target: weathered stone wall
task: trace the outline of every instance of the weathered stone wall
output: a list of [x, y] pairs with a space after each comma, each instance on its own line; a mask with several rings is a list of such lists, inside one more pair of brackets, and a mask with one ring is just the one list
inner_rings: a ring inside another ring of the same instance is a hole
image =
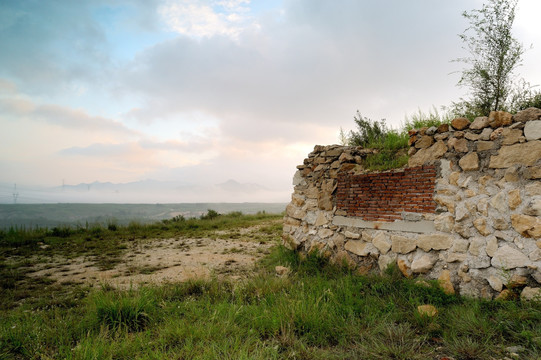
[[362, 272], [384, 270], [389, 264], [396, 263], [404, 275], [440, 279], [446, 291], [481, 297], [506, 296], [512, 287], [521, 289], [525, 298], [541, 293], [541, 109], [530, 108], [513, 115], [503, 112], [492, 112], [489, 117], [480, 117], [471, 122], [463, 118], [454, 119], [450, 125], [410, 131], [410, 156], [408, 168], [372, 174], [362, 168], [363, 158], [376, 150], [339, 146], [317, 146], [297, 169], [293, 181], [294, 191], [284, 219], [284, 245], [302, 252], [317, 250], [334, 261], [347, 262]]

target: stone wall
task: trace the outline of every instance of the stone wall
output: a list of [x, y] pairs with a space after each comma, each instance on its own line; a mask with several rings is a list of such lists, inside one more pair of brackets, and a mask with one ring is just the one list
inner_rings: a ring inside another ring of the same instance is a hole
[[541, 109], [530, 108], [514, 115], [504, 112], [492, 112], [489, 117], [480, 117], [471, 122], [464, 118], [453, 119], [452, 124], [410, 131], [409, 167], [386, 172], [372, 173], [362, 169], [363, 158], [376, 150], [342, 146], [317, 146], [297, 169], [293, 179], [294, 191], [284, 219], [284, 245], [304, 253], [316, 250], [336, 262], [345, 262], [363, 272], [384, 270], [389, 264], [396, 263], [404, 275], [440, 280], [446, 291], [487, 298], [509, 296], [510, 289], [521, 290], [524, 299], [541, 294]]

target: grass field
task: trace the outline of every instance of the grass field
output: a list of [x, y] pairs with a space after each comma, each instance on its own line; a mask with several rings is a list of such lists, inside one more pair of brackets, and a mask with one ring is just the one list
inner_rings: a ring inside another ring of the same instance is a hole
[[[0, 232], [0, 359], [456, 359], [541, 359], [541, 304], [532, 302], [475, 300], [444, 294], [436, 283], [420, 283], [404, 277], [392, 266], [383, 276], [361, 276], [346, 268], [330, 264], [316, 253], [303, 258], [279, 245], [281, 232], [280, 215], [243, 215], [239, 213], [219, 215], [209, 213], [204, 219], [175, 219], [150, 225], [110, 226], [77, 229], [65, 228], [24, 230], [14, 229]], [[68, 262], [71, 257], [86, 256], [105, 271], [119, 265], [132, 243], [137, 242], [149, 246], [162, 239], [215, 239], [244, 237], [243, 241], [276, 244], [255, 263], [250, 276], [235, 280], [218, 276], [197, 280], [135, 286], [122, 290], [106, 282], [60, 283], [47, 276], [33, 276], [35, 270], [59, 259]], [[418, 313], [419, 305], [434, 305], [438, 312], [434, 317]], [[278, 277], [274, 268], [279, 265], [289, 267], [290, 274]]]

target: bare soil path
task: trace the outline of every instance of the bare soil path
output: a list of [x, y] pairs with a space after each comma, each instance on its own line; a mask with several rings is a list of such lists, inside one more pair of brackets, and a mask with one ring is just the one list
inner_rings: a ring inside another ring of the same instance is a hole
[[46, 277], [60, 284], [87, 284], [92, 285], [105, 284], [120, 288], [126, 288], [143, 284], [156, 284], [183, 281], [196, 278], [209, 278], [213, 276], [221, 278], [237, 279], [249, 277], [257, 261], [270, 252], [270, 248], [276, 245], [276, 241], [269, 240], [269, 235], [261, 232], [261, 225], [253, 227], [228, 231], [215, 231], [211, 237], [197, 238], [146, 239], [129, 243], [121, 258], [111, 269], [103, 270], [98, 267], [91, 257], [83, 256], [69, 259], [56, 256], [49, 261], [37, 264], [34, 272], [30, 273], [30, 277]]

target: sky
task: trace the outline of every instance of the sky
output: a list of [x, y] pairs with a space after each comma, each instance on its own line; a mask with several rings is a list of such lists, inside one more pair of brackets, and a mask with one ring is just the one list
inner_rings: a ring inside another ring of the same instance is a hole
[[[357, 110], [370, 119], [386, 119], [389, 125], [398, 129], [408, 114], [448, 105], [468, 93], [457, 86], [463, 64], [450, 61], [466, 54], [458, 35], [468, 26], [461, 12], [480, 8], [483, 1], [469, 0], [101, 0], [1, 0], [0, 11], [0, 184], [53, 187], [59, 185], [99, 182], [126, 183], [147, 180], [176, 182], [201, 186], [223, 183], [230, 179], [243, 183], [257, 184], [276, 193], [276, 202], [287, 201], [295, 168], [317, 144], [337, 144], [339, 131], [354, 129], [353, 118]], [[518, 73], [532, 84], [541, 84], [541, 28], [538, 23], [541, 4], [538, 0], [520, 0], [513, 29], [515, 37], [528, 48]]]

